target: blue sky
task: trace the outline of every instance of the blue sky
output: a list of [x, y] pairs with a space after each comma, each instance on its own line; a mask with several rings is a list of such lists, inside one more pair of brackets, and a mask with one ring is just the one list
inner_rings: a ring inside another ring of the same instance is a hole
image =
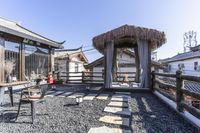
[[[192, 30], [197, 31], [197, 41], [200, 42], [200, 0], [168, 0], [164, 1], [158, 0], [91, 0], [22, 0], [0, 0], [1, 5], [0, 12], [0, 16], [19, 22], [25, 27], [54, 40], [59, 41], [66, 40], [65, 48], [76, 48], [84, 45], [83, 50], [92, 48], [92, 38], [97, 35], [125, 24], [147, 27], [148, 28], [155, 28], [165, 32], [167, 37], [167, 43], [157, 50], [158, 52], [158, 58], [167, 58], [179, 53], [183, 52], [183, 33]], [[94, 50], [86, 53], [87, 57], [91, 61], [100, 57], [101, 55], [96, 51]]]

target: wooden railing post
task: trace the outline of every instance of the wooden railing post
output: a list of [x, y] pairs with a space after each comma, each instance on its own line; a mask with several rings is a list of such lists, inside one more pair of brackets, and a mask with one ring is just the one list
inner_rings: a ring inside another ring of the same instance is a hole
[[183, 99], [183, 94], [182, 90], [184, 86], [184, 83], [182, 77], [182, 71], [178, 70], [176, 72], [176, 99], [177, 109], [179, 112], [183, 112], [183, 106], [182, 108], [181, 103]]
[[151, 86], [151, 90], [154, 91], [155, 83], [155, 71], [152, 71], [152, 76], [151, 83], [152, 81]]
[[60, 80], [60, 71], [58, 71], [57, 74], [57, 80]]
[[84, 83], [84, 72], [82, 70], [82, 83]]

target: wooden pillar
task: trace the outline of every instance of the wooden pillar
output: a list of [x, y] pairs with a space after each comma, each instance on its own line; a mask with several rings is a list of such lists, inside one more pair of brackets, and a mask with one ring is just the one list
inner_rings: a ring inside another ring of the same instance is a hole
[[106, 63], [107, 65], [106, 60], [106, 51], [107, 53], [106, 46], [106, 42], [104, 45], [104, 69], [102, 73], [103, 74], [104, 82], [104, 87], [105, 89], [106, 77]]
[[148, 63], [147, 61], [148, 66], [147, 64], [148, 68], [147, 74], [148, 78], [148, 83], [147, 88], [151, 88], [151, 49], [150, 45], [151, 45], [149, 41], [148, 44], [148, 61], [147, 59]]
[[5, 41], [3, 37], [0, 37], [0, 65], [1, 63], [0, 68], [0, 82], [3, 82], [4, 80], [4, 70], [5, 56], [5, 48], [4, 50], [5, 45]]
[[116, 81], [117, 75], [117, 64], [116, 66], [117, 62], [117, 48], [114, 48], [113, 60], [112, 69], [112, 73], [113, 81]]
[[141, 72], [140, 67], [140, 62], [139, 58], [138, 47], [134, 47], [135, 57], [136, 70], [135, 81], [137, 83], [141, 82], [140, 81], [140, 70]]
[[[25, 44], [21, 43], [20, 45], [19, 52], [19, 58], [20, 56], [19, 61], [19, 73], [20, 81], [25, 81]], [[27, 74], [26, 76], [28, 76]]]
[[48, 63], [48, 72], [50, 72], [54, 71], [54, 50], [53, 49], [49, 49]]

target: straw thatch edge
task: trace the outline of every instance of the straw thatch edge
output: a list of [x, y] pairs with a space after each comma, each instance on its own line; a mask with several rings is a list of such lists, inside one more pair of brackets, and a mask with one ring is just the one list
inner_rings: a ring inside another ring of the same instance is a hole
[[[104, 44], [109, 41], [118, 39], [126, 37], [127, 38], [138, 40], [147, 40], [151, 46], [152, 51], [153, 50], [161, 46], [166, 42], [166, 40], [165, 33], [154, 29], [150, 29], [141, 27], [137, 27], [132, 25], [131, 26], [127, 25], [124, 25], [120, 27], [107, 32], [97, 36], [93, 38], [93, 45], [99, 52], [103, 53], [104, 49]], [[122, 43], [121, 45], [123, 45]]]

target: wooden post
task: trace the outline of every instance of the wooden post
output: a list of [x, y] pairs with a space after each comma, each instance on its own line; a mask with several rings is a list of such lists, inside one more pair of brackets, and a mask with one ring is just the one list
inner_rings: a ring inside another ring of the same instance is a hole
[[60, 80], [60, 71], [58, 71], [57, 75], [57, 79]]
[[135, 81], [137, 83], [141, 82], [140, 81], [140, 62], [139, 58], [138, 49], [137, 47], [134, 47], [135, 57], [136, 70]]
[[107, 50], [106, 49], [106, 42], [104, 45], [104, 71], [103, 75], [104, 73], [103, 77], [104, 75], [103, 79], [104, 77], [104, 83], [103, 87], [105, 88], [106, 78], [106, 63], [107, 65], [106, 60], [107, 59], [106, 54]]
[[147, 63], [148, 69], [147, 73], [148, 79], [149, 80], [148, 83], [147, 87], [150, 88], [151, 86], [151, 53], [150, 42], [148, 42], [148, 62]]
[[151, 84], [151, 90], [154, 91], [155, 83], [155, 71], [152, 71]]
[[82, 83], [84, 83], [84, 72], [82, 70]]
[[181, 76], [182, 76], [182, 71], [178, 70], [176, 72], [176, 90], [177, 88], [176, 93], [176, 99], [177, 109], [179, 112], [183, 112], [183, 107], [181, 106], [181, 102], [183, 99], [183, 94], [182, 90], [184, 86], [184, 84], [183, 80]]
[[20, 54], [19, 66], [20, 70], [19, 68], [19, 73], [20, 75], [19, 76], [21, 81], [24, 81], [25, 79], [25, 74], [24, 76], [25, 72], [25, 45], [24, 44], [20, 44], [20, 50], [19, 54]]
[[117, 73], [117, 64], [116, 66], [117, 62], [117, 50], [118, 49], [114, 48], [113, 60], [112, 69], [112, 73], [113, 81], [116, 81]]

